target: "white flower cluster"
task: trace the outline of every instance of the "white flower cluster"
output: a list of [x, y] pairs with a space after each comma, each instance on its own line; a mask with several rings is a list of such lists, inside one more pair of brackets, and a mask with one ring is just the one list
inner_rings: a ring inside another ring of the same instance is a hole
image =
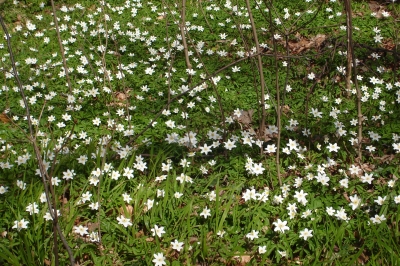
[[245, 168], [247, 170], [249, 174], [258, 176], [259, 175], [264, 173], [265, 169], [262, 165], [262, 163], [254, 163], [252, 159], [248, 157], [246, 161]]
[[251, 199], [253, 200], [265, 202], [268, 200], [269, 192], [270, 192], [268, 187], [266, 187], [261, 193], [257, 193], [255, 189], [254, 188], [248, 189], [247, 188], [245, 192], [243, 192], [242, 197], [245, 201], [246, 202]]

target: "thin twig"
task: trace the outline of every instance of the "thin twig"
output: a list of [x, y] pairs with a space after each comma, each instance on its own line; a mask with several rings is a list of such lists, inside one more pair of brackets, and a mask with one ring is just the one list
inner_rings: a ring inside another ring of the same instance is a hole
[[[166, 31], [166, 35], [167, 49], [168, 53], [171, 58], [171, 61], [168, 67], [168, 75], [167, 79], [168, 87], [168, 102], [170, 102], [171, 96], [171, 74], [174, 60], [174, 56], [172, 55], [170, 42], [169, 39], [169, 32], [168, 17], [166, 12], [164, 10], [165, 23]], [[164, 8], [166, 8], [166, 4], [165, 0], [162, 0], [162, 1]], [[168, 64], [168, 59], [170, 58], [166, 58]]]
[[[246, 4], [249, 17], [252, 29], [252, 32], [256, 47], [256, 53], [258, 54], [257, 58], [258, 64], [258, 68], [260, 79], [261, 91], [260, 95], [261, 105], [261, 109], [262, 113], [260, 122], [259, 127], [259, 137], [260, 139], [264, 136], [265, 128], [266, 111], [265, 108], [265, 81], [264, 77], [262, 61], [262, 57], [260, 53], [260, 47], [258, 39], [257, 31], [252, 13], [249, 0], [246, 0]], [[261, 155], [263, 151], [261, 146]]]
[[[353, 79], [357, 94], [357, 102], [358, 124], [358, 157], [360, 165], [362, 162], [362, 126], [363, 118], [361, 106], [361, 91], [358, 85], [356, 61], [352, 36], [352, 17], [351, 0], [345, 0], [346, 17], [347, 27], [347, 51], [348, 63], [350, 57], [350, 64], [348, 64], [348, 70], [351, 74], [351, 68], [353, 71]], [[352, 88], [347, 87], [348, 90]], [[347, 79], [346, 84], [347, 86]]]
[[[276, 74], [275, 78], [276, 84], [275, 82], [276, 94], [276, 103], [277, 125], [278, 130], [277, 143], [276, 164], [277, 171], [277, 175], [280, 187], [281, 185], [282, 187], [282, 182], [280, 172], [280, 153], [281, 131], [281, 113], [282, 111], [280, 99], [279, 78], [278, 58], [277, 43], [274, 36], [275, 34], [274, 28], [272, 22], [272, 15], [270, 11], [269, 14], [269, 19], [268, 17], [272, 37], [273, 45], [273, 49], [274, 53], [273, 54], [275, 61], [275, 68]], [[271, 5], [272, 7], [272, 2]]]
[[[46, 200], [48, 204], [50, 214], [53, 220], [53, 229], [55, 230], [54, 237], [58, 234], [64, 246], [67, 251], [71, 265], [75, 265], [75, 262], [72, 251], [67, 242], [64, 236], [58, 223], [56, 205], [54, 204], [56, 196], [51, 186], [50, 187], [51, 194], [53, 199], [53, 204], [50, 198], [49, 187], [47, 186], [47, 182], [51, 183], [51, 179], [47, 172], [42, 159], [41, 152], [37, 144], [36, 136], [35, 136], [31, 119], [30, 115], [30, 111], [24, 91], [22, 83], [20, 79], [17, 71], [14, 57], [11, 45], [10, 36], [8, 32], [7, 28], [3, 20], [3, 18], [0, 13], [0, 23], [6, 36], [8, 49], [10, 55], [10, 59], [12, 66], [14, 76], [17, 82], [20, 93], [26, 110], [26, 115], [28, 124], [29, 134], [29, 141], [32, 143], [34, 151], [38, 164], [43, 185], [45, 190]], [[54, 254], [56, 259], [55, 265], [58, 265], [58, 254]], [[58, 246], [56, 242], [54, 246]]]
[[186, 0], [182, 0], [181, 15], [181, 21], [179, 25], [182, 39], [182, 43], [184, 47], [184, 52], [187, 69], [191, 70], [192, 69], [192, 65], [191, 65], [188, 53], [188, 46], [186, 40], [185, 31], [187, 31], [186, 26]]
[[56, 14], [56, 10], [54, 2], [54, 0], [51, 0], [51, 3], [54, 21], [57, 37], [60, 50], [62, 58], [64, 71], [68, 86], [69, 90], [69, 93], [72, 94], [72, 87], [69, 75], [69, 71], [67, 66], [64, 48], [62, 43], [59, 28], [58, 23], [58, 19]]

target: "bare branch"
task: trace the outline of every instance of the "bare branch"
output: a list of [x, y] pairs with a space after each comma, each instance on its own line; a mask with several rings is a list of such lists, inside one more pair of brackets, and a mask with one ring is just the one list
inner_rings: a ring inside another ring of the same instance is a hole
[[181, 15], [181, 21], [179, 25], [180, 29], [181, 37], [182, 37], [182, 41], [184, 48], [184, 52], [186, 64], [188, 69], [192, 69], [192, 66], [189, 59], [187, 42], [186, 41], [185, 31], [187, 31], [186, 28], [186, 0], [182, 0]]
[[72, 85], [70, 80], [68, 67], [66, 61], [65, 53], [64, 48], [62, 43], [59, 29], [58, 24], [58, 19], [56, 14], [56, 10], [54, 2], [54, 0], [51, 0], [52, 11], [54, 20], [55, 26], [58, 42], [59, 45], [62, 58], [64, 71], [65, 71], [65, 75], [70, 93], [72, 93]]
[[[26, 110], [26, 115], [28, 124], [29, 134], [29, 140], [33, 146], [34, 151], [38, 164], [43, 185], [45, 190], [46, 200], [48, 204], [50, 214], [53, 219], [53, 228], [55, 231], [54, 237], [56, 238], [57, 232], [63, 244], [68, 253], [71, 265], [75, 265], [75, 262], [72, 251], [67, 242], [64, 236], [58, 223], [57, 215], [57, 211], [55, 203], [55, 194], [50, 184], [48, 188], [48, 182], [51, 184], [51, 179], [47, 172], [42, 159], [41, 152], [37, 144], [36, 136], [35, 136], [33, 128], [30, 114], [30, 110], [27, 102], [22, 83], [19, 77], [14, 58], [9, 34], [6, 26], [4, 22], [3, 18], [0, 13], [0, 23], [5, 33], [6, 39], [14, 76], [17, 82], [20, 93]], [[54, 265], [58, 265], [58, 255], [56, 252], [55, 256], [56, 260]], [[53, 201], [50, 200], [50, 194], [51, 193]], [[54, 246], [58, 246], [56, 242]], [[50, 192], [49, 194], [49, 188], [50, 187]]]
[[346, 17], [347, 27], [347, 58], [348, 60], [346, 82], [346, 88], [350, 93], [351, 87], [350, 82], [352, 69], [353, 71], [353, 79], [357, 94], [357, 102], [358, 124], [358, 155], [359, 163], [363, 162], [362, 161], [362, 126], [363, 118], [361, 106], [361, 91], [358, 85], [356, 60], [354, 50], [354, 46], [352, 36], [352, 17], [351, 0], [345, 0]]
[[[259, 126], [259, 135], [260, 139], [263, 135], [264, 137], [265, 125], [266, 114], [265, 107], [265, 81], [264, 77], [262, 61], [262, 57], [260, 53], [260, 47], [258, 39], [257, 31], [252, 13], [250, 5], [249, 0], [246, 0], [246, 4], [252, 29], [252, 32], [256, 47], [256, 53], [258, 54], [257, 58], [258, 64], [258, 69], [260, 77], [261, 91], [260, 95], [261, 107], [262, 114], [261, 116], [261, 120]], [[261, 149], [261, 154], [262, 152], [262, 147]]]

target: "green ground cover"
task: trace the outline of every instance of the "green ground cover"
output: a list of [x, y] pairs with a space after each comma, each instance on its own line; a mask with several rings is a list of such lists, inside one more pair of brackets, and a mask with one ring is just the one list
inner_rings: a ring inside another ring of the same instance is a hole
[[[36, 141], [54, 193], [49, 199], [56, 204], [59, 225], [78, 265], [396, 265], [400, 262], [399, 253], [400, 188], [399, 183], [400, 120], [399, 35], [399, 4], [353, 1], [353, 31], [357, 84], [346, 85], [347, 57], [346, 14], [343, 1], [250, 1], [258, 41], [255, 40], [246, 1], [187, 1], [185, 18], [182, 23], [182, 1], [61, 1], [55, 3], [60, 39], [64, 52], [63, 59], [50, 2], [33, 1], [10, 1], [0, 4], [0, 11], [9, 32], [13, 54], [27, 101], [25, 105], [14, 73], [6, 36], [0, 39], [0, 246], [0, 265], [55, 265], [57, 258], [61, 265], [69, 265], [68, 253], [59, 238], [56, 244], [59, 258], [55, 257], [53, 219], [30, 137], [26, 114], [28, 107]], [[362, 134], [361, 159], [358, 155], [358, 134], [357, 85], [361, 92]], [[265, 82], [264, 94], [261, 85], [260, 70]], [[257, 60], [258, 53], [261, 57], [262, 69]]]

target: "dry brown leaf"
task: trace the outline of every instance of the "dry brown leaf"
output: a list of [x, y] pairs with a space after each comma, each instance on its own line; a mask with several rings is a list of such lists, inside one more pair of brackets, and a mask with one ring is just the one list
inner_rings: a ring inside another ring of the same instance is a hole
[[326, 39], [326, 35], [322, 34], [317, 34], [316, 36], [311, 38], [310, 41], [311, 42], [312, 42], [315, 47], [319, 48]]
[[64, 205], [68, 203], [68, 199], [65, 197], [60, 197], [59, 199], [62, 204]]
[[368, 4], [370, 10], [371, 9], [372, 12], [378, 12], [379, 10], [380, 8], [381, 10], [381, 6], [378, 2], [374, 1], [370, 1]]
[[386, 179], [383, 177], [379, 177], [376, 183], [382, 185], [386, 185], [387, 183]]
[[[133, 212], [133, 207], [130, 205], [126, 205], [125, 207], [127, 212], [129, 215], [130, 216], [132, 216]], [[125, 211], [123, 207], [121, 207], [119, 208], [119, 212], [121, 215], [125, 215]]]
[[209, 240], [210, 240], [211, 236], [212, 238], [213, 232], [211, 231], [207, 233], [206, 239]]
[[284, 114], [289, 114], [287, 113], [292, 112], [290, 108], [290, 106], [286, 105], [285, 105], [281, 107], [281, 109]]
[[395, 155], [393, 154], [387, 154], [389, 155], [385, 155], [381, 157], [374, 157], [374, 159], [379, 160], [381, 164], [382, 163], [391, 162], [395, 157]]
[[381, 5], [378, 2], [374, 1], [370, 1], [368, 4], [371, 11], [373, 12], [377, 12], [381, 9]]
[[344, 192], [343, 195], [347, 202], [351, 202], [350, 198], [348, 196], [347, 192]]
[[375, 165], [372, 165], [370, 164], [365, 163], [361, 165], [361, 169], [368, 172], [372, 172], [375, 168]]
[[195, 242], [198, 242], [198, 237], [190, 237], [189, 240], [190, 245], [191, 244]]
[[265, 142], [267, 142], [272, 139], [273, 135], [272, 137], [271, 134], [269, 134], [267, 129], [264, 130], [264, 136], [260, 139], [263, 140]]
[[0, 116], [0, 121], [3, 123], [10, 123], [11, 121], [11, 120], [5, 113], [1, 113]]
[[383, 18], [383, 16], [382, 12], [385, 11], [384, 8], [384, 6], [380, 5], [378, 2], [374, 1], [370, 1], [368, 5], [369, 5], [370, 10], [375, 13], [375, 17], [378, 18]]
[[251, 135], [256, 135], [256, 131], [254, 130], [255, 129], [250, 127], [248, 130], [248, 131], [250, 134]]
[[115, 98], [119, 101], [124, 101], [128, 98], [126, 94], [123, 92], [116, 92], [115, 94]]
[[140, 237], [144, 236], [144, 234], [143, 230], [139, 230], [141, 231], [138, 231], [135, 235], [136, 238], [140, 238]]
[[99, 228], [99, 223], [97, 222], [93, 223], [89, 222], [87, 225], [89, 232], [92, 232]]
[[261, 229], [262, 232], [265, 233], [269, 230], [269, 227], [267, 226], [263, 226]]
[[387, 39], [383, 41], [382, 44], [383, 48], [389, 50], [394, 50], [396, 46], [392, 39]]
[[365, 253], [367, 252], [362, 252], [358, 258], [358, 263], [359, 261], [360, 265], [365, 265], [369, 260], [369, 256]]
[[237, 265], [243, 266], [250, 262], [251, 260], [251, 256], [249, 255], [242, 255], [238, 256], [234, 256], [233, 258], [238, 261], [239, 265], [238, 263]]
[[243, 126], [248, 127], [252, 122], [252, 117], [254, 113], [254, 110], [252, 109], [248, 110], [242, 110], [241, 113], [240, 117], [239, 117], [235, 115], [232, 116], [234, 120], [239, 121], [237, 122], [243, 125]]
[[[298, 54], [304, 51], [315, 48], [319, 48], [326, 39], [326, 35], [322, 34], [319, 34], [315, 36], [308, 39], [302, 36], [298, 33], [296, 33], [296, 36], [297, 40], [295, 41], [289, 41], [288, 44], [290, 51], [294, 54]], [[286, 42], [282, 42], [283, 45], [286, 45]]]
[[362, 12], [353, 12], [352, 15], [352, 17], [363, 17], [364, 15], [364, 13]]

